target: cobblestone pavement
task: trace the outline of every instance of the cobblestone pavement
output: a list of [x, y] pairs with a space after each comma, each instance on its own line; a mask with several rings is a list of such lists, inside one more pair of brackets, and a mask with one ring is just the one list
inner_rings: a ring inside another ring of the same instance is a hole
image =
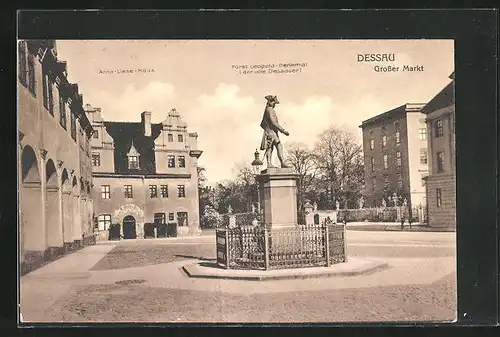
[[449, 321], [455, 318], [456, 305], [455, 256], [455, 233], [362, 232], [349, 230], [347, 235], [349, 256], [386, 261], [390, 265], [388, 269], [368, 275], [301, 280], [249, 281], [190, 279], [179, 269], [187, 263], [215, 257], [214, 237], [209, 236], [187, 239], [140, 240], [103, 243], [89, 247], [56, 261], [21, 278], [21, 310], [25, 321], [36, 322], [133, 322], [328, 322], [365, 321]]

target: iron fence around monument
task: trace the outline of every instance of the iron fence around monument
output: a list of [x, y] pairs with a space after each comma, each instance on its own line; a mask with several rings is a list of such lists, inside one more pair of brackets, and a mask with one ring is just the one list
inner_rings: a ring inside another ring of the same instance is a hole
[[217, 252], [217, 262], [220, 267], [228, 269], [258, 269], [262, 270], [328, 266], [346, 261], [345, 226], [340, 224], [324, 224], [312, 226], [302, 226], [274, 228], [269, 229], [263, 226], [241, 226], [233, 228], [225, 227], [217, 228], [216, 232]]

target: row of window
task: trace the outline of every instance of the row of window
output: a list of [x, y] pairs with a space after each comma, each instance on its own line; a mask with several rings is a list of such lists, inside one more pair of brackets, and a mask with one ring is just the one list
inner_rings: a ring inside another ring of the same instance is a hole
[[[167, 134], [168, 142], [173, 142], [174, 140], [173, 134]], [[177, 137], [178, 142], [184, 142], [184, 139], [182, 134], [178, 134]], [[93, 135], [94, 136], [92, 137], [96, 139], [100, 137], [99, 136], [98, 130], [95, 130]]]
[[[397, 167], [401, 167], [402, 163], [401, 153], [402, 152], [398, 151], [396, 153], [396, 165]], [[389, 155], [385, 154], [383, 156], [383, 161], [384, 169], [388, 169], [389, 164], [388, 161], [388, 156]], [[371, 160], [371, 171], [374, 172], [375, 172], [376, 163], [374, 157], [372, 157]]]
[[[96, 229], [100, 230], [100, 231], [104, 230], [108, 230], [112, 223], [110, 214], [100, 214], [97, 219]], [[165, 224], [166, 222], [166, 213], [154, 213], [154, 223], [158, 223]], [[180, 220], [187, 219], [187, 212], [177, 212], [177, 219]], [[175, 221], [175, 213], [170, 212], [168, 215], [168, 221]], [[179, 221], [179, 225], [186, 225], [185, 221]]]
[[[420, 163], [423, 164], [427, 164], [427, 158], [428, 154], [426, 148], [422, 148], [421, 150], [420, 148]], [[401, 152], [397, 151], [396, 154], [396, 166], [401, 168], [402, 164]], [[389, 158], [387, 154], [383, 154], [383, 161], [384, 169], [388, 169], [389, 165]], [[375, 172], [375, 168], [376, 164], [375, 162], [375, 158], [371, 157], [371, 168], [372, 172]]]
[[[396, 175], [397, 179], [397, 184], [398, 188], [402, 189], [403, 187], [403, 182], [402, 173], [398, 172]], [[390, 185], [390, 181], [388, 176], [384, 176], [384, 188], [388, 189]], [[376, 189], [376, 181], [374, 178], [372, 181], [372, 191], [375, 191]]]
[[[400, 131], [396, 131], [395, 134], [395, 144], [398, 145], [401, 143]], [[383, 135], [382, 138], [382, 147], [386, 147], [387, 145], [387, 135]], [[374, 139], [370, 139], [370, 150], [376, 149], [375, 148], [375, 141]]]
[[[36, 82], [35, 63], [34, 56], [30, 54], [28, 55], [24, 42], [19, 42], [19, 63], [20, 81], [30, 92], [36, 98]], [[53, 89], [54, 83], [53, 79], [49, 76], [45, 70], [42, 70], [42, 83], [43, 105], [53, 117], [54, 115], [54, 100]], [[63, 96], [59, 88], [59, 107], [60, 117], [59, 124], [66, 130], [67, 126], [66, 107], [67, 101]], [[70, 111], [70, 129], [72, 138], [76, 141], [76, 119], [73, 111]]]
[[[111, 199], [110, 189], [110, 185], [101, 185], [101, 199]], [[168, 185], [160, 185], [159, 194], [160, 198], [168, 198], [169, 196], [168, 189]], [[158, 185], [149, 185], [149, 192], [150, 198], [158, 198]], [[124, 185], [124, 194], [125, 198], [133, 198], [133, 192], [132, 185]], [[183, 198], [186, 196], [185, 189], [185, 185], [177, 185], [177, 195], [179, 198]]]
[[[139, 169], [139, 160], [137, 156], [128, 156], [128, 165], [129, 169]], [[101, 165], [100, 154], [98, 153], [92, 153], [91, 158], [92, 166], [96, 166], [97, 167]], [[173, 155], [169, 155], [168, 158], [168, 167], [171, 168], [175, 168], [176, 166], [176, 157]], [[178, 167], [181, 168], [185, 168], [186, 166], [186, 161], [185, 156], [177, 156]]]
[[[174, 155], [168, 155], [168, 167], [171, 168], [175, 168], [176, 166], [176, 159]], [[178, 167], [183, 168], [185, 168], [186, 163], [185, 156], [177, 156], [178, 162]]]
[[[167, 136], [168, 142], [173, 142], [174, 140], [173, 134], [170, 134], [170, 132]], [[182, 134], [178, 134], [177, 137], [177, 141], [180, 142], [184, 142], [184, 139]]]
[[[168, 142], [173, 142], [174, 140], [173, 134], [167, 134]], [[184, 138], [182, 134], [178, 134], [177, 137], [178, 142], [184, 142]], [[94, 130], [93, 137], [93, 138], [97, 139], [99, 138], [99, 134], [98, 130]]]
[[[434, 125], [435, 131], [435, 137], [442, 137], [444, 133], [443, 124], [443, 120], [437, 120]], [[419, 139], [422, 140], [426, 140], [427, 138], [427, 129], [425, 128], [420, 128], [418, 129]], [[395, 141], [396, 145], [400, 144], [401, 141], [400, 136], [400, 132], [396, 130], [395, 135]], [[382, 147], [386, 147], [387, 145], [387, 135], [383, 135], [382, 138]], [[375, 141], [374, 139], [370, 139], [370, 148], [372, 151], [375, 147]], [[382, 130], [385, 131], [385, 127], [383, 127]]]
[[[180, 226], [186, 226], [187, 224], [188, 213], [186, 212], [177, 212], [177, 218], [179, 227]], [[154, 223], [156, 224], [160, 223], [161, 224], [166, 224], [166, 213], [154, 213]], [[173, 213], [168, 213], [168, 221], [175, 221], [175, 214]]]

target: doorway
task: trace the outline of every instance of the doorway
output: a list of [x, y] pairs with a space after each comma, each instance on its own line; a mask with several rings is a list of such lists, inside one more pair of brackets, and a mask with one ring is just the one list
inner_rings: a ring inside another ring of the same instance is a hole
[[154, 213], [154, 222], [157, 232], [156, 234], [158, 238], [167, 236], [166, 216], [166, 214], [164, 213]]
[[126, 216], [123, 220], [123, 238], [126, 239], [134, 239], [137, 237], [136, 232], [136, 221], [134, 217], [129, 215], [130, 216]]

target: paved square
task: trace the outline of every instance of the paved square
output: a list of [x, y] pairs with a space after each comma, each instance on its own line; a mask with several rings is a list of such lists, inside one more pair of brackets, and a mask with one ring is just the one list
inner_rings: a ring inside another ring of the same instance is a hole
[[184, 265], [215, 258], [215, 237], [208, 236], [186, 239], [166, 239], [107, 242], [92, 246], [62, 258], [21, 278], [21, 311], [25, 322], [332, 322], [369, 321], [373, 322], [402, 321], [451, 321], [455, 319], [456, 307], [456, 282], [455, 233], [375, 232], [347, 231], [348, 257], [387, 262], [387, 269], [365, 275], [310, 279], [251, 281], [189, 278], [181, 269]]

